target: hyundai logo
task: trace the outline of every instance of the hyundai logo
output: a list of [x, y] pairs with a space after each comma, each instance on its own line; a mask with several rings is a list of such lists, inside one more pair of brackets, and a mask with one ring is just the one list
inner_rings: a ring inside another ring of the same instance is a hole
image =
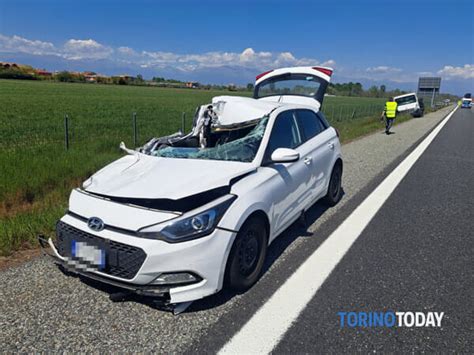
[[105, 226], [104, 222], [99, 218], [97, 217], [91, 217], [90, 219], [89, 217], [87, 224], [89, 228], [93, 230], [98, 232], [103, 230]]

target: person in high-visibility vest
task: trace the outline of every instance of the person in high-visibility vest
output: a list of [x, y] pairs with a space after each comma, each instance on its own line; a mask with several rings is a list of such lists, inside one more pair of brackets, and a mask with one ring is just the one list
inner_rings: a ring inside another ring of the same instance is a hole
[[394, 121], [396, 117], [398, 104], [393, 100], [395, 99], [391, 98], [385, 103], [385, 108], [382, 114], [382, 119], [385, 118], [386, 126], [385, 132], [388, 136], [390, 134], [390, 130]]

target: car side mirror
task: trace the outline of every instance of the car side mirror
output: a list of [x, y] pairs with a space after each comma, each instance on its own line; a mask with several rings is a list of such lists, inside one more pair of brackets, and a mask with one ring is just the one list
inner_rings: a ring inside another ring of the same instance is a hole
[[300, 159], [300, 155], [296, 150], [287, 148], [277, 148], [271, 155], [271, 162], [276, 163], [281, 163], [294, 162]]

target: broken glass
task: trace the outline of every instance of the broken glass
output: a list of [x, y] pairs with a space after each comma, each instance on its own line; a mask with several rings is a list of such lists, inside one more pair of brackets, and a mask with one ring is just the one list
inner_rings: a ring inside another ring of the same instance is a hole
[[217, 139], [215, 146], [203, 148], [175, 147], [166, 147], [152, 152], [150, 154], [158, 157], [173, 158], [194, 159], [217, 160], [232, 161], [249, 162], [253, 161], [258, 150], [265, 131], [268, 120], [268, 115], [261, 119], [249, 133], [242, 137], [236, 139], [230, 140], [230, 135], [226, 135], [226, 131], [222, 133], [222, 139]]

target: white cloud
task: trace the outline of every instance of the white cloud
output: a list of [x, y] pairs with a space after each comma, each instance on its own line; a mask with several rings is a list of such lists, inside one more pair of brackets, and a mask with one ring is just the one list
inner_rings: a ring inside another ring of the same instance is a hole
[[458, 67], [450, 66], [448, 65], [443, 68], [437, 72], [438, 74], [447, 79], [474, 79], [474, 64], [465, 64], [464, 66]]
[[248, 62], [249, 61], [254, 60], [255, 56], [255, 51], [251, 48], [246, 48], [240, 55], [240, 61], [244, 62]]
[[61, 46], [56, 46], [49, 42], [34, 41], [16, 36], [11, 37], [0, 35], [0, 52], [19, 53], [26, 53], [36, 55], [55, 55], [71, 61], [80, 60], [95, 60], [104, 59], [121, 64], [133, 65], [143, 68], [171, 68], [185, 72], [190, 72], [201, 69], [222, 67], [224, 66], [260, 70], [264, 70], [286, 66], [324, 65], [333, 67], [337, 64], [332, 59], [322, 62], [313, 58], [299, 58], [289, 51], [279, 52], [257, 51], [252, 48], [247, 48], [240, 52], [228, 52], [216, 51], [201, 53], [180, 54], [162, 51], [138, 51], [130, 47], [122, 46], [115, 48], [102, 44], [93, 39], [70, 39]]
[[364, 70], [360, 69], [356, 69], [350, 74], [356, 78], [367, 80], [380, 82], [380, 81], [384, 82], [407, 83], [413, 83], [417, 81], [417, 77], [414, 73], [408, 72], [396, 67], [382, 65], [380, 66], [368, 67]]
[[64, 44], [63, 49], [63, 57], [67, 59], [73, 60], [94, 59], [105, 59], [109, 57], [114, 52], [112, 48], [103, 45], [92, 39], [84, 40], [70, 39]]
[[153, 67], [160, 68], [166, 66], [170, 66], [176, 69], [188, 72], [204, 68], [213, 68], [225, 66], [231, 66], [262, 70], [283, 66], [302, 65], [327, 65], [334, 66], [337, 64], [332, 59], [322, 63], [315, 59], [307, 58], [297, 58], [290, 52], [279, 52], [257, 51], [252, 48], [247, 48], [240, 52], [221, 52], [217, 51], [198, 54], [180, 54], [165, 52], [155, 52], [143, 51], [139, 57], [134, 59], [141, 65], [146, 65], [147, 68]]
[[284, 62], [292, 62], [296, 61], [296, 59], [291, 52], [283, 52], [278, 55], [278, 60], [280, 60]]
[[334, 60], [330, 59], [330, 60], [325, 61], [319, 64], [320, 66], [331, 67], [333, 68], [336, 67], [336, 62]]
[[9, 53], [27, 53], [37, 55], [53, 55], [57, 54], [57, 50], [53, 44], [49, 42], [45, 42], [37, 40], [31, 40], [20, 37], [15, 35], [11, 37], [5, 36], [0, 34], [0, 52]]
[[53, 43], [36, 40], [32, 40], [17, 36], [5, 36], [0, 34], [0, 53], [23, 53], [35, 55], [52, 55], [65, 58], [69, 60], [92, 59], [105, 59], [110, 57], [113, 52], [112, 48], [103, 45], [92, 39], [83, 40], [77, 39], [70, 39], [61, 47], [56, 47]]
[[123, 46], [119, 47], [118, 46], [117, 51], [118, 53], [126, 56], [134, 56], [138, 54], [135, 50], [129, 47]]
[[399, 68], [392, 67], [388, 66], [378, 66], [374, 67], [369, 67], [365, 70], [368, 71], [366, 72], [379, 74], [394, 73], [400, 72], [403, 71]]
[[420, 76], [434, 76], [433, 72], [429, 71], [423, 71], [415, 73]]
[[272, 55], [272, 53], [270, 52], [261, 51], [263, 52], [259, 52], [259, 56], [262, 58], [270, 58]]

